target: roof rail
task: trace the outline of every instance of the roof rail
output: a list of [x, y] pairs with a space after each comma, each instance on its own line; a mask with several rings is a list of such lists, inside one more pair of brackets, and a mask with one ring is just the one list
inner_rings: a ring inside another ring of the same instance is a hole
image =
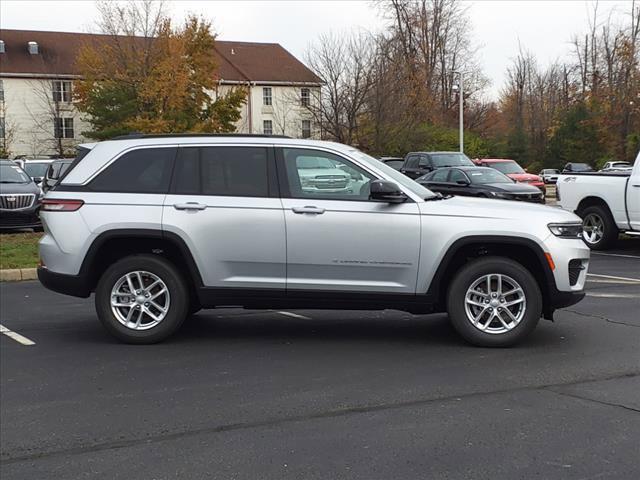
[[109, 140], [126, 140], [148, 138], [160, 138], [183, 137], [229, 137], [252, 138], [284, 138], [288, 139], [292, 137], [281, 135], [255, 134], [227, 133], [177, 133], [155, 134], [131, 133], [124, 135], [120, 135], [112, 138]]

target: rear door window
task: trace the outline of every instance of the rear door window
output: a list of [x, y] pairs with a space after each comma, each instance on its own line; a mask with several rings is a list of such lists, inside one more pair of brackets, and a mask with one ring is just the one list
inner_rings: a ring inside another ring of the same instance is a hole
[[264, 147], [181, 147], [175, 170], [172, 193], [179, 194], [194, 194], [219, 196], [269, 197], [268, 156], [268, 149]]
[[447, 180], [447, 176], [449, 172], [449, 170], [445, 169], [439, 169], [432, 175], [430, 180], [434, 182], [446, 182]]
[[174, 158], [176, 153], [176, 147], [167, 148], [150, 148], [138, 149], [127, 152], [110, 165], [89, 184], [89, 188], [94, 191], [103, 192], [128, 193], [164, 193], [168, 192]]

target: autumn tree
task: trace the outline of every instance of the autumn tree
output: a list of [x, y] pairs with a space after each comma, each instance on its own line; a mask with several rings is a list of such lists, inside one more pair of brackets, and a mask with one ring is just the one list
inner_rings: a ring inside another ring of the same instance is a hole
[[76, 83], [75, 98], [78, 109], [87, 115], [93, 130], [84, 134], [92, 138], [104, 139], [134, 131], [150, 133], [195, 132], [230, 132], [235, 130], [235, 123], [241, 118], [240, 109], [246, 98], [246, 89], [236, 88], [223, 95], [218, 89], [217, 65], [214, 55], [215, 35], [211, 32], [211, 23], [192, 15], [180, 27], [174, 27], [164, 11], [162, 3], [147, 1], [125, 3], [104, 2], [98, 5], [101, 15], [99, 26], [104, 35], [82, 46], [77, 58], [77, 66], [81, 79]]

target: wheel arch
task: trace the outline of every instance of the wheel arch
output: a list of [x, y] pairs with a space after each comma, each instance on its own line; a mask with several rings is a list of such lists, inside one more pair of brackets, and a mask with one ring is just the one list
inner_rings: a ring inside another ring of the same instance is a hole
[[599, 206], [603, 207], [608, 211], [611, 216], [612, 213], [607, 202], [602, 198], [594, 195], [590, 195], [582, 199], [578, 204], [574, 213], [582, 217], [580, 214], [583, 211], [587, 208], [593, 206]]
[[539, 286], [543, 297], [543, 309], [546, 318], [552, 314], [550, 298], [555, 287], [555, 280], [544, 251], [535, 241], [526, 238], [503, 236], [488, 236], [480, 235], [460, 238], [451, 245], [441, 260], [431, 281], [427, 295], [434, 300], [438, 310], [442, 311], [446, 304], [446, 295], [450, 284], [456, 272], [471, 260], [485, 256], [499, 256], [509, 258], [523, 265], [532, 274]]
[[117, 229], [105, 232], [96, 237], [89, 248], [81, 266], [79, 276], [87, 280], [90, 291], [94, 290], [101, 275], [109, 265], [120, 258], [138, 253], [150, 253], [160, 255], [174, 263], [177, 267], [186, 271], [185, 279], [189, 282], [191, 287], [201, 287], [203, 284], [201, 275], [196, 263], [186, 243], [178, 234], [154, 229]]

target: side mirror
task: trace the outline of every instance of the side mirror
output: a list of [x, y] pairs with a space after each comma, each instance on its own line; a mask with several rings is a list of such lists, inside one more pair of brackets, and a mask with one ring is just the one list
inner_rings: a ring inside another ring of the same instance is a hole
[[471, 184], [470, 183], [468, 180], [461, 179], [456, 181], [456, 184], [461, 185], [467, 186]]
[[375, 180], [370, 183], [370, 199], [372, 200], [390, 203], [404, 203], [408, 198], [400, 189], [396, 183], [386, 180]]

